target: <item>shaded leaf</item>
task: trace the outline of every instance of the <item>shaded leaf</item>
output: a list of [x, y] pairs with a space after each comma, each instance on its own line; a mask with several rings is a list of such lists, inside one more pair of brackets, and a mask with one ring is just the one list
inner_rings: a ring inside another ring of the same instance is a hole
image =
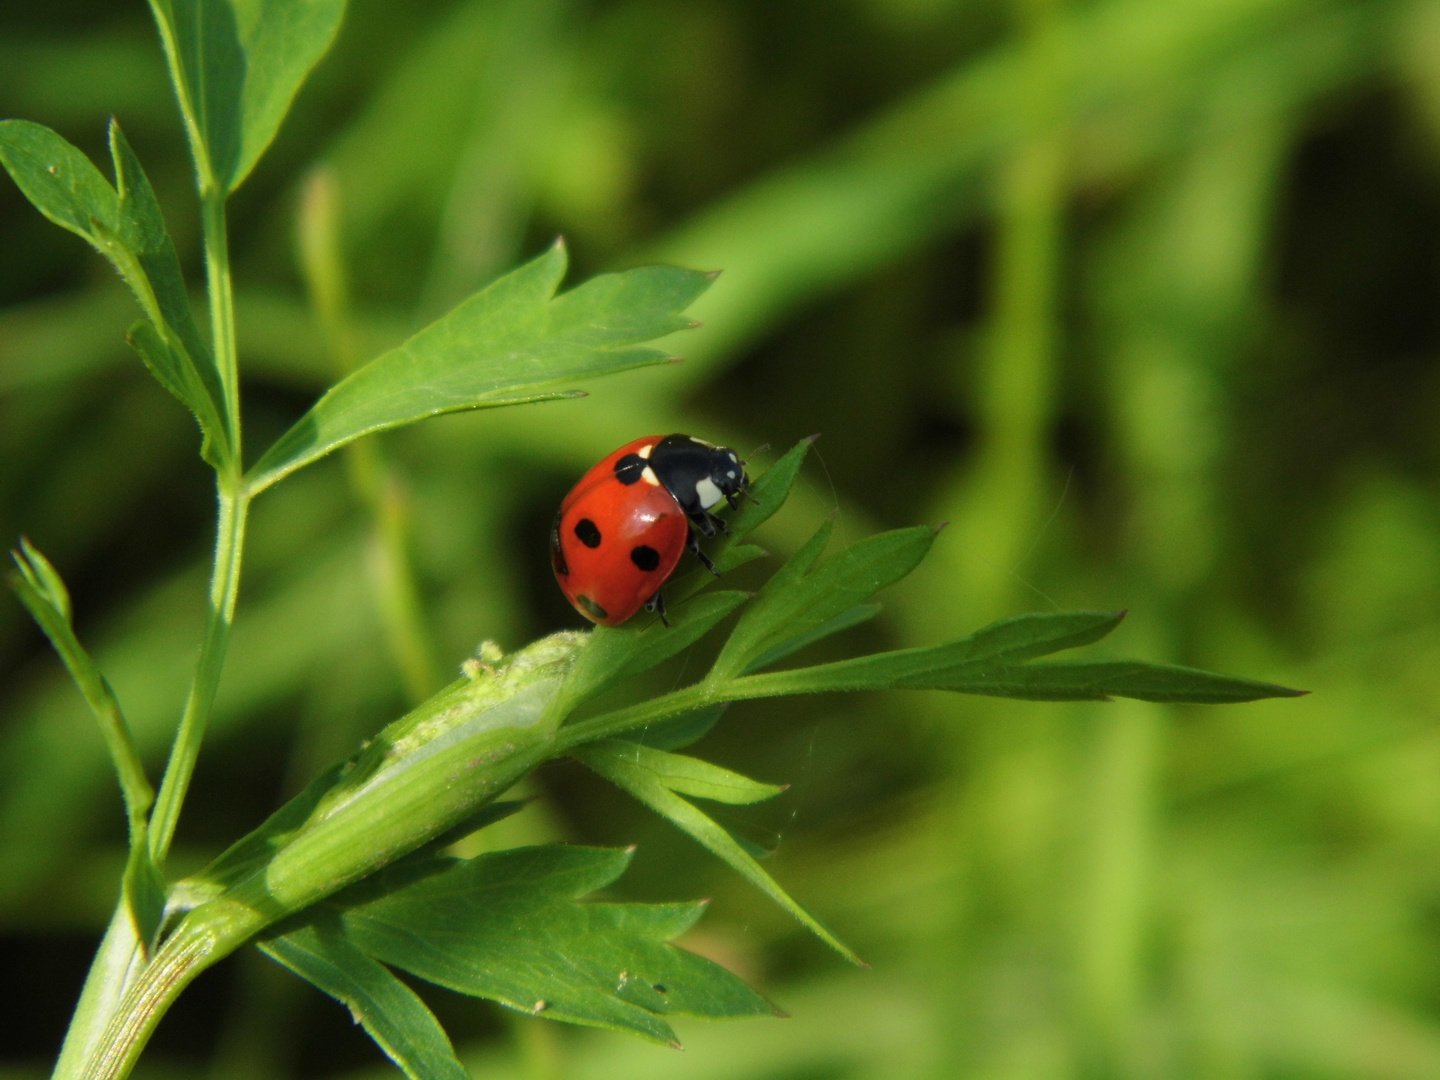
[[203, 186], [212, 183], [222, 194], [233, 190], [243, 181], [275, 135], [299, 87], [333, 40], [345, 8], [344, 0], [150, 0]]
[[353, 891], [340, 916], [347, 938], [371, 957], [453, 990], [493, 1000], [518, 1010], [575, 1023], [633, 1032], [672, 1046], [676, 1037], [663, 1016], [670, 1014], [722, 1017], [773, 1015], [775, 1008], [723, 968], [666, 942], [694, 925], [705, 904], [618, 904], [577, 902], [579, 898], [616, 880], [629, 863], [629, 851], [551, 845], [486, 854], [467, 861], [440, 860], [372, 878]]
[[810, 645], [832, 635], [873, 619], [881, 610], [881, 604], [870, 603], [858, 605], [803, 634], [780, 643], [756, 658], [747, 665], [746, 674], [772, 665]]
[[628, 741], [607, 740], [571, 749], [572, 755], [667, 819], [733, 868], [848, 960], [860, 964], [858, 957], [806, 910], [790, 897], [758, 863], [753, 855], [725, 829], [692, 804], [670, 789], [658, 775], [639, 763], [634, 752], [635, 744]]
[[669, 613], [670, 626], [666, 626], [658, 620], [642, 628], [635, 619], [629, 625], [615, 628], [598, 626], [590, 632], [584, 650], [580, 653], [570, 671], [554, 706], [563, 716], [619, 679], [643, 673], [689, 647], [748, 598], [748, 594], [735, 591], [722, 591], [705, 595], [682, 605]]
[[643, 344], [691, 325], [680, 313], [711, 283], [711, 275], [672, 267], [650, 266], [595, 277], [571, 291], [555, 295], [568, 263], [563, 245], [558, 242], [542, 255], [492, 283], [398, 347], [373, 360], [330, 389], [256, 464], [248, 477], [251, 491], [259, 491], [300, 467], [361, 436], [445, 412], [556, 399], [574, 394], [554, 389], [556, 382], [604, 375], [669, 360], [667, 354]]
[[711, 679], [729, 679], [748, 669], [751, 664], [781, 644], [808, 635], [868, 599], [872, 594], [904, 577], [925, 557], [937, 532], [928, 526], [891, 531], [864, 539], [811, 570], [827, 541], [833, 522], [829, 520], [763, 588], [745, 612], [716, 661]]
[[635, 766], [650, 771], [667, 789], [681, 794], [734, 805], [746, 805], [773, 798], [785, 790], [784, 786], [759, 782], [700, 759], [668, 752], [631, 741], [608, 740], [593, 745], [604, 754], [627, 760]]
[[1224, 675], [1187, 667], [1139, 661], [1070, 662], [1051, 662], [969, 671], [962, 668], [951, 673], [908, 678], [899, 683], [900, 688], [950, 690], [967, 693], [1035, 700], [1104, 700], [1110, 697], [1125, 697], [1154, 702], [1210, 704], [1234, 703], [1277, 697], [1303, 696], [1306, 692], [1257, 680]]
[[728, 546], [733, 546], [746, 538], [760, 525], [776, 513], [787, 499], [807, 453], [820, 436], [814, 435], [802, 439], [753, 482], [748, 492], [749, 498], [742, 499], [741, 507], [729, 517], [728, 526], [730, 530]]
[[668, 720], [649, 725], [624, 734], [620, 738], [665, 750], [675, 750], [684, 748], [700, 740], [713, 728], [729, 707], [728, 701], [694, 710]]
[[391, 972], [349, 943], [332, 917], [257, 944], [271, 958], [346, 1006], [353, 1017], [411, 1080], [469, 1080], [468, 1073], [456, 1057], [448, 1036], [424, 1002]]
[[25, 121], [0, 121], [0, 158], [24, 194], [50, 220], [85, 239], [113, 264], [132, 290], [150, 322], [131, 329], [130, 341], [157, 380], [196, 416], [205, 439], [205, 458], [219, 469], [229, 460], [229, 440], [219, 376], [191, 315], [179, 261], [148, 181], [117, 123], [111, 122], [110, 136], [118, 193], [83, 153], [47, 127]]

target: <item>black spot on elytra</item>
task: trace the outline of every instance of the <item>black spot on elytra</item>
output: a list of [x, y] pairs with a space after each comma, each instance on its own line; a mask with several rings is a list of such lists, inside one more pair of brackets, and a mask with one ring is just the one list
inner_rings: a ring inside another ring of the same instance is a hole
[[647, 545], [640, 545], [633, 548], [630, 555], [632, 561], [641, 571], [650, 572], [658, 567], [660, 560], [660, 555], [655, 549]]
[[574, 532], [578, 539], [586, 546], [592, 549], [597, 548], [600, 544], [602, 539], [601, 532], [593, 521], [588, 518], [582, 518], [574, 527]]
[[614, 469], [616, 477], [622, 484], [631, 485], [639, 481], [646, 467], [646, 461], [637, 454], [633, 453], [624, 456], [616, 461]]

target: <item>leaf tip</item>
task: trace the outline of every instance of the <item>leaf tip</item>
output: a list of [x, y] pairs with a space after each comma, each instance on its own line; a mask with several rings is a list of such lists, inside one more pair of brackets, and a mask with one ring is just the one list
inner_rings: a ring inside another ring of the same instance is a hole
[[703, 271], [703, 275], [707, 280], [712, 281], [716, 280], [723, 272], [721, 269], [713, 269], [715, 270]]
[[685, 1048], [681, 1042], [677, 1039], [671, 1039], [666, 1045], [671, 1049], [684, 1052]]
[[932, 526], [933, 532], [937, 535], [949, 526], [950, 522], [948, 521], [943, 521]]
[[684, 358], [679, 356], [672, 355], [665, 358], [663, 362], [673, 364], [684, 363]]
[[808, 445], [812, 445], [820, 439], [822, 433], [815, 433], [801, 439], [800, 441]]

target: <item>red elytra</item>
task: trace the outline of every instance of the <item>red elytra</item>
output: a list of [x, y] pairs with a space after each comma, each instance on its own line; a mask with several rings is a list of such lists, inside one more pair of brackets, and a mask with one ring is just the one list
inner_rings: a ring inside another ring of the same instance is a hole
[[551, 533], [551, 558], [557, 581], [570, 603], [589, 620], [614, 627], [634, 616], [644, 606], [655, 606], [665, 616], [660, 589], [673, 572], [688, 544], [714, 570], [691, 536], [692, 526], [710, 537], [724, 525], [708, 511], [723, 499], [735, 506], [735, 497], [749, 482], [735, 452], [682, 434], [643, 437], [617, 449], [589, 470], [562, 503]]

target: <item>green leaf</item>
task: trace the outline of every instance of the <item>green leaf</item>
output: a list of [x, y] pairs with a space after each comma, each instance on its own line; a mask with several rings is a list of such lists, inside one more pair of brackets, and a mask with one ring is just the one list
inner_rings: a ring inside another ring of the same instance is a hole
[[738, 872], [844, 957], [854, 963], [864, 965], [855, 954], [783, 890], [758, 863], [752, 854], [720, 825], [670, 788], [662, 777], [645, 766], [635, 752], [636, 744], [627, 740], [607, 740], [571, 749], [572, 755], [670, 821]]
[[828, 539], [834, 519], [827, 522], [764, 587], [743, 615], [716, 662], [710, 677], [715, 680], [734, 678], [772, 650], [795, 639], [809, 635], [909, 573], [925, 557], [937, 532], [927, 526], [892, 531], [864, 539], [811, 570]]
[[620, 735], [624, 739], [663, 750], [676, 750], [689, 746], [703, 738], [716, 725], [731, 703], [723, 702], [718, 704], [694, 710], [668, 720], [649, 725]]
[[178, 258], [149, 183], [117, 123], [111, 122], [110, 139], [118, 189], [112, 187], [84, 154], [48, 128], [25, 120], [0, 121], [0, 158], [24, 194], [46, 218], [82, 237], [111, 262], [133, 291], [150, 323], [144, 329], [132, 328], [129, 339], [156, 379], [197, 417], [205, 441], [204, 456], [219, 469], [230, 459], [229, 441], [219, 375], [193, 319]]
[[151, 0], [151, 8], [159, 29], [202, 185], [227, 193], [239, 186], [275, 135], [299, 87], [333, 40], [344, 12], [345, 0]]
[[650, 771], [667, 789], [681, 794], [734, 805], [746, 805], [773, 798], [785, 790], [785, 786], [762, 783], [697, 758], [675, 754], [631, 741], [608, 740], [596, 744], [605, 754], [628, 760], [635, 766]]
[[711, 275], [672, 267], [650, 266], [595, 277], [575, 289], [555, 295], [568, 263], [563, 245], [558, 242], [545, 253], [491, 284], [401, 345], [365, 365], [327, 392], [304, 417], [272, 446], [250, 472], [249, 489], [258, 492], [294, 470], [363, 435], [442, 413], [575, 396], [553, 388], [557, 382], [600, 376], [669, 360], [668, 354], [643, 344], [692, 325], [681, 313], [713, 280]]
[[727, 520], [730, 531], [728, 544], [733, 545], [746, 538], [760, 525], [776, 513], [787, 499], [808, 451], [818, 439], [820, 435], [813, 435], [802, 439], [752, 484], [740, 508]]
[[768, 667], [816, 642], [840, 632], [873, 619], [881, 610], [881, 604], [871, 603], [858, 605], [840, 614], [805, 633], [774, 646], [748, 664], [746, 668], [746, 674]]
[[58, 653], [99, 724], [119, 781], [129, 820], [130, 850], [121, 886], [135, 927], [137, 939], [148, 949], [156, 939], [163, 917], [166, 900], [166, 884], [150, 854], [146, 816], [155, 797], [129, 729], [113, 690], [72, 630], [70, 595], [59, 573], [42, 553], [22, 537], [19, 550], [11, 553], [19, 572], [10, 584]]
[[347, 940], [335, 919], [329, 918], [257, 944], [262, 952], [349, 1008], [352, 1016], [411, 1080], [470, 1080], [441, 1025], [423, 1001], [384, 966], [368, 957]]
[[590, 632], [585, 647], [574, 663], [554, 707], [563, 716], [620, 679], [643, 673], [690, 646], [747, 599], [749, 594], [735, 591], [721, 591], [700, 597], [672, 610], [668, 627], [657, 621], [643, 628], [633, 624], [617, 628], [597, 627]]
[[1305, 693], [1265, 682], [1170, 665], [1139, 661], [1053, 662], [1027, 664], [1022, 661], [1098, 641], [1118, 625], [1125, 612], [1076, 612], [1024, 615], [1002, 620], [958, 641], [935, 646], [887, 652], [829, 664], [743, 678], [730, 685], [744, 697], [880, 689], [930, 689], [1035, 700], [1102, 700], [1114, 696], [1175, 703], [1226, 703], [1297, 695]]
[[47, 127], [25, 120], [0, 120], [0, 160], [27, 199], [49, 220], [83, 238], [105, 254], [105, 237], [96, 229], [98, 225], [113, 233], [117, 227], [119, 201], [115, 191], [83, 153]]
[[[23, 578], [46, 604], [50, 606], [66, 624], [70, 623], [72, 616], [71, 602], [68, 590], [59, 574], [49, 560], [23, 536], [20, 540], [20, 552], [14, 556], [14, 560]], [[38, 621], [42, 618], [32, 610]], [[27, 600], [27, 608], [32, 603]], [[46, 626], [42, 620], [42, 629]]]
[[371, 957], [452, 990], [492, 1000], [521, 1011], [580, 1024], [633, 1032], [677, 1046], [665, 1014], [714, 1017], [773, 1015], [777, 1010], [733, 975], [709, 961], [665, 943], [690, 928], [703, 912], [704, 904], [638, 904], [578, 903], [580, 897], [615, 882], [629, 862], [629, 851], [551, 845], [486, 854], [467, 861], [439, 860], [386, 872], [359, 885], [340, 900], [342, 925], [349, 940]]
[[153, 293], [158, 314], [157, 325], [168, 327], [178, 339], [184, 351], [197, 362], [197, 371], [217, 404], [223, 400], [219, 375], [193, 317], [179, 260], [151, 185], [117, 121], [111, 119], [109, 134], [119, 205], [117, 228], [118, 236], [136, 256]]
[[1307, 692], [1264, 682], [1175, 665], [1123, 660], [1095, 662], [1048, 662], [1010, 667], [984, 668], [908, 678], [897, 684], [898, 688], [951, 690], [965, 693], [1035, 700], [1105, 700], [1111, 697], [1125, 697], [1154, 702], [1208, 704], [1236, 703], [1276, 697], [1304, 696]]
[[[767, 553], [763, 549], [740, 542], [781, 508], [787, 499], [805, 457], [819, 435], [803, 438], [779, 460], [755, 480], [742, 500], [740, 509], [725, 516], [729, 533], [707, 543], [707, 552], [722, 575]], [[666, 588], [667, 597], [674, 601], [682, 600], [708, 587], [715, 579], [714, 575], [702, 568], [668, 584]]]

